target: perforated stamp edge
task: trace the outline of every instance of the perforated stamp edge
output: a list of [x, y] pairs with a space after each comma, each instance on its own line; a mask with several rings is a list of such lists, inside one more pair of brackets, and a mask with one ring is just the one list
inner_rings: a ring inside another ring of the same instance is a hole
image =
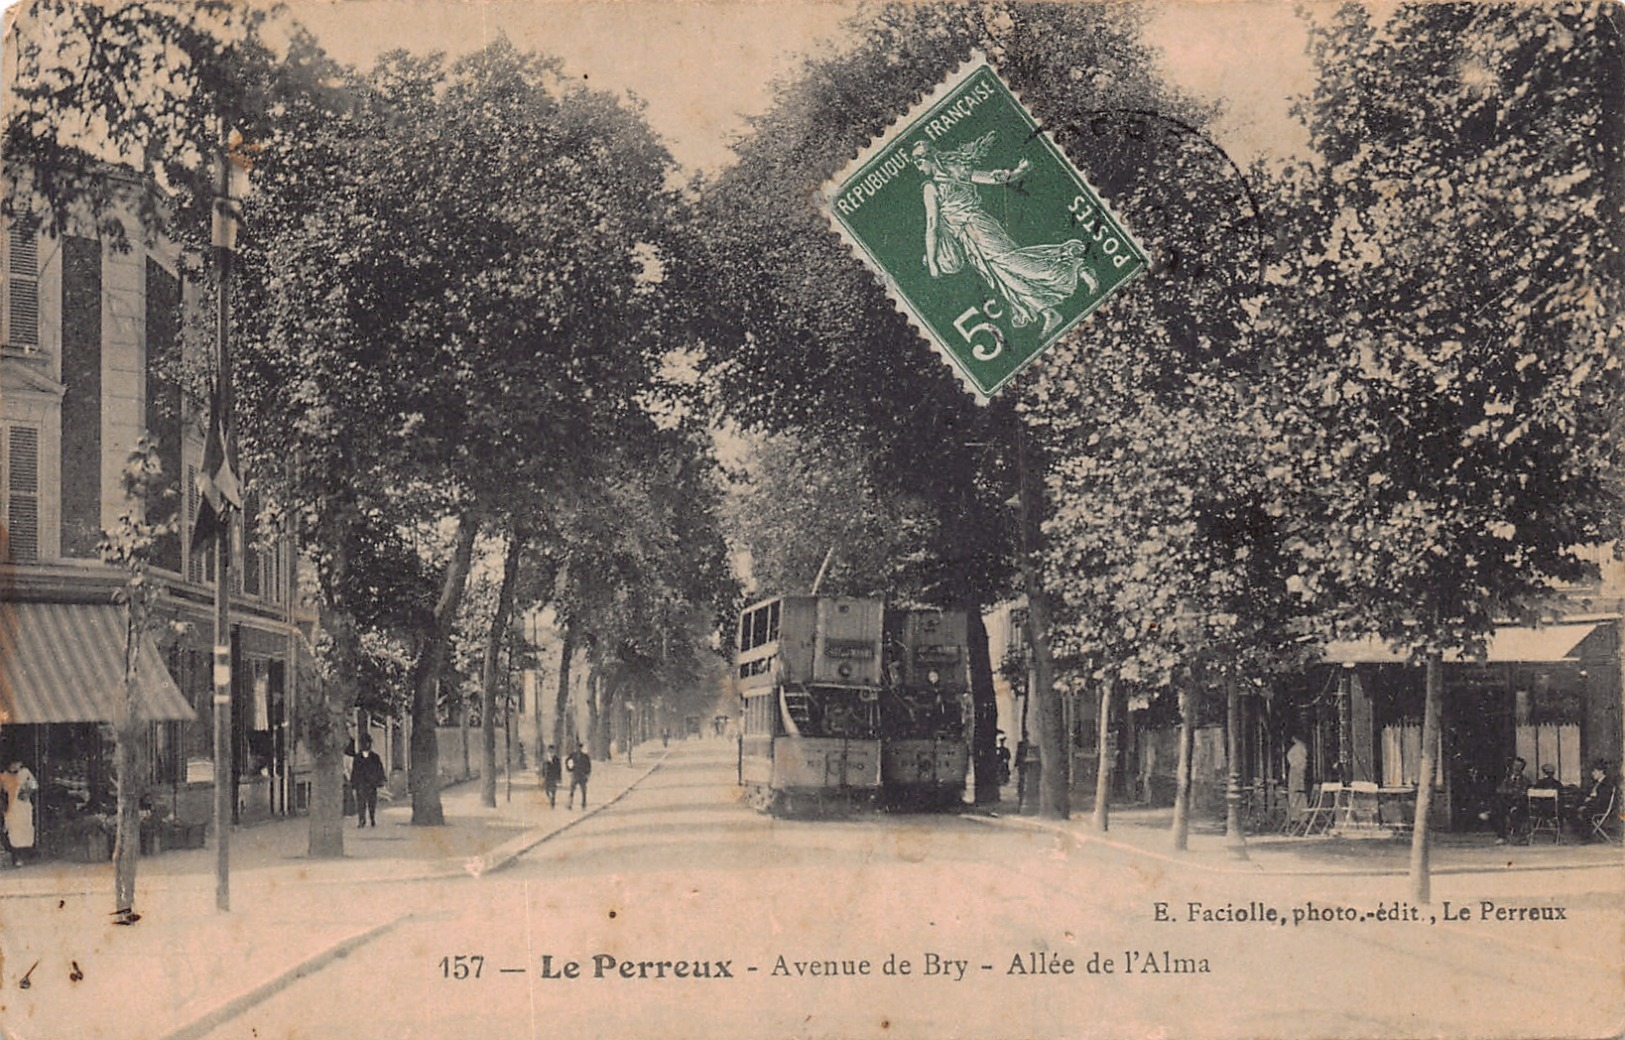
[[[966, 392], [984, 406], [1035, 361], [1047, 354], [1103, 304], [1147, 274], [1153, 263], [1151, 251], [1138, 239], [1101, 192], [1084, 175], [1081, 168], [1044, 127], [1020, 93], [1010, 84], [981, 50], [972, 50], [969, 58], [946, 75], [941, 82], [869, 140], [840, 170], [816, 190], [816, 202], [834, 231], [885, 292], [896, 308], [946, 363]], [[965, 81], [985, 67], [1013, 97], [1032, 124], [1030, 132], [1034, 138], [1041, 137], [1094, 196], [1098, 204], [1124, 238], [1146, 260], [1140, 269], [1053, 334], [1047, 345], [1033, 353], [985, 393], [956, 356], [936, 336], [883, 265], [874, 260], [869, 251], [837, 216], [834, 207], [842, 185], [866, 164], [880, 155], [896, 136], [963, 85]]]

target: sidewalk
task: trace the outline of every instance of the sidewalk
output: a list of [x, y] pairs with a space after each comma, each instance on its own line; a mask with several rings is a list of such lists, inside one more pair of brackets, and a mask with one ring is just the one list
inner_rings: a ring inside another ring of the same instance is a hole
[[[1202, 871], [1251, 875], [1312, 876], [1383, 876], [1408, 874], [1411, 836], [1369, 837], [1247, 835], [1245, 861], [1234, 857], [1225, 844], [1222, 820], [1192, 819], [1185, 852], [1174, 851], [1171, 836], [1172, 808], [1113, 807], [1106, 834], [1094, 830], [1091, 805], [1075, 806], [1071, 819], [1064, 821], [1043, 820], [1034, 815], [1016, 815], [1014, 801], [1004, 801], [987, 817], [1002, 825], [1057, 832], [1085, 844], [1097, 844]], [[1590, 869], [1618, 872], [1625, 863], [1625, 851], [1616, 845], [1581, 843], [1572, 838], [1560, 846], [1546, 838], [1532, 845], [1495, 845], [1493, 833], [1435, 833], [1430, 840], [1430, 870], [1435, 875]]]
[[360, 829], [346, 820], [344, 860], [308, 858], [308, 818], [300, 817], [233, 829], [230, 848], [230, 913], [215, 909], [216, 848], [167, 852], [140, 860], [136, 906], [143, 918], [130, 928], [111, 924], [113, 881], [111, 863], [85, 864], [46, 862], [0, 871], [0, 1037], [173, 1037], [201, 1035], [234, 1013], [401, 924], [410, 914], [378, 915], [377, 902], [354, 895], [387, 884], [489, 873], [621, 797], [663, 762], [666, 752], [656, 743], [636, 748], [631, 766], [623, 759], [595, 762], [589, 789], [592, 804], [586, 812], [566, 810], [567, 781], [550, 811], [534, 772], [514, 775], [510, 798], [506, 777], [498, 777], [496, 809], [481, 806], [478, 780], [443, 789], [444, 827], [411, 827], [409, 801], [380, 805], [377, 828]]

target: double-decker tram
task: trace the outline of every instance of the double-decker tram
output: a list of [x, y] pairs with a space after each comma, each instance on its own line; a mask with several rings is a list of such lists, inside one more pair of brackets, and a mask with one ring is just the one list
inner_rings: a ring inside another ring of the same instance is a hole
[[873, 802], [880, 784], [879, 702], [882, 683], [883, 604], [879, 600], [831, 596], [787, 596], [759, 602], [745, 609], [740, 618], [736, 677], [744, 704], [739, 773], [751, 803], [763, 811], [794, 813], [848, 809]]
[[964, 707], [969, 688], [966, 614], [960, 611], [918, 609], [887, 611], [885, 623], [886, 681], [881, 694], [881, 798], [887, 806], [907, 808], [945, 808], [962, 803], [969, 759]]
[[963, 705], [969, 688], [966, 616], [962, 612], [927, 609], [887, 609], [881, 600], [811, 595], [765, 599], [746, 608], [740, 616], [736, 678], [743, 705], [739, 774], [750, 802], [760, 810], [790, 814], [849, 809], [878, 802], [892, 808], [943, 808], [962, 802], [969, 756]]

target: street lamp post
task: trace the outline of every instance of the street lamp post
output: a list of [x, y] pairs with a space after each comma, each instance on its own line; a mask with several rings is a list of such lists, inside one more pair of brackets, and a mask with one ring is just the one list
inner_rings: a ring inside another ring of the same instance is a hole
[[1195, 649], [1200, 640], [1202, 620], [1191, 600], [1181, 598], [1175, 620], [1176, 630], [1185, 646], [1189, 660], [1178, 693], [1180, 720], [1175, 797], [1171, 837], [1174, 850], [1185, 851], [1188, 847], [1189, 817], [1196, 689], [1199, 678]]
[[1230, 857], [1239, 860], [1249, 860], [1241, 818], [1241, 713], [1239, 689], [1234, 674], [1226, 674], [1226, 744], [1227, 772], [1225, 798], [1226, 814], [1225, 848]]

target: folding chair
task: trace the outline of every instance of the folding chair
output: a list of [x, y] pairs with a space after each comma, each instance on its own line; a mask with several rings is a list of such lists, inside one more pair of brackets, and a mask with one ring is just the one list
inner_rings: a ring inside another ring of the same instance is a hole
[[1531, 844], [1542, 831], [1552, 833], [1555, 844], [1563, 844], [1564, 840], [1559, 803], [1559, 791], [1555, 788], [1532, 788], [1527, 791], [1529, 828], [1528, 839]]
[[1610, 843], [1614, 841], [1612, 827], [1616, 814], [1617, 790], [1611, 794], [1607, 804], [1601, 813], [1588, 813], [1580, 818], [1581, 827], [1589, 826], [1589, 831], [1585, 832], [1587, 839], [1594, 838]]
[[1369, 781], [1353, 781], [1348, 786], [1347, 801], [1342, 814], [1342, 825], [1354, 829], [1376, 830], [1379, 825], [1379, 784]]
[[1316, 799], [1306, 813], [1299, 832], [1300, 836], [1307, 836], [1315, 832], [1317, 827], [1322, 832], [1328, 831], [1336, 822], [1337, 811], [1342, 807], [1344, 787], [1341, 782], [1324, 782], [1317, 786]]

